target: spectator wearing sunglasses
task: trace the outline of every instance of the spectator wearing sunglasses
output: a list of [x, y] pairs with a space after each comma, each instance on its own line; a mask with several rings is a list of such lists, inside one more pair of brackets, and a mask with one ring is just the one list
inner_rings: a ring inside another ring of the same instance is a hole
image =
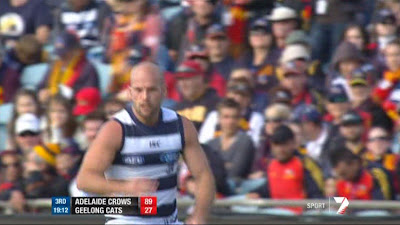
[[40, 119], [35, 115], [30, 113], [27, 113], [20, 115], [17, 119], [15, 123], [15, 138], [17, 149], [23, 153], [23, 154], [27, 154], [28, 153], [32, 150], [34, 146], [39, 145], [42, 141], [40, 129]]
[[399, 192], [399, 188], [400, 182], [399, 184], [400, 172], [400, 159], [398, 155], [392, 153], [390, 148], [392, 139], [391, 135], [389, 131], [382, 127], [372, 127], [368, 133], [368, 137], [366, 145], [366, 151], [364, 155], [363, 153], [363, 158], [368, 165], [382, 167], [389, 171], [392, 174], [395, 187]]
[[258, 150], [256, 152], [255, 160], [253, 166], [253, 173], [248, 177], [253, 179], [257, 178], [261, 178], [263, 174], [264, 163], [267, 158], [271, 157], [270, 146], [270, 137], [273, 133], [276, 128], [281, 125], [287, 123], [290, 119], [291, 113], [291, 109], [286, 105], [282, 103], [273, 103], [266, 109], [264, 114], [265, 118], [264, 128], [261, 136]]

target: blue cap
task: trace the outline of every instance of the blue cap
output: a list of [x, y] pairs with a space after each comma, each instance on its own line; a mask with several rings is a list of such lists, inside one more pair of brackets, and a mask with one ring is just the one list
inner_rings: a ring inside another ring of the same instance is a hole
[[331, 87], [330, 88], [328, 91], [328, 101], [332, 103], [336, 103], [347, 102], [349, 101], [349, 98], [346, 92], [346, 91], [343, 86], [339, 85], [335, 85]]
[[363, 123], [363, 119], [359, 113], [353, 110], [344, 114], [341, 118], [341, 120], [340, 125], [344, 126], [351, 125], [358, 125]]
[[69, 51], [80, 47], [80, 43], [79, 39], [77, 35], [71, 32], [66, 31], [64, 32], [63, 32], [56, 37], [54, 44], [55, 48], [55, 52], [58, 56], [62, 56], [64, 55]]
[[218, 37], [216, 36], [221, 37], [219, 36], [225, 37], [226, 35], [225, 27], [223, 25], [219, 24], [214, 24], [210, 26], [206, 31], [206, 36], [209, 37]]
[[132, 65], [132, 66], [145, 60], [149, 57], [151, 53], [151, 49], [148, 47], [140, 44], [136, 44], [130, 49], [129, 54], [127, 59], [130, 65]]
[[380, 9], [375, 16], [374, 21], [376, 23], [389, 24], [393, 24], [394, 26], [396, 22], [396, 18], [394, 13], [389, 9]]
[[311, 105], [306, 105], [305, 104], [298, 106], [293, 112], [294, 117], [294, 121], [299, 123], [308, 122], [313, 122], [318, 123], [322, 121], [322, 114], [317, 110], [315, 106]]
[[252, 31], [255, 30], [261, 30], [265, 31], [269, 33], [271, 32], [271, 26], [267, 19], [261, 18], [260, 18], [256, 20], [251, 24], [250, 30]]

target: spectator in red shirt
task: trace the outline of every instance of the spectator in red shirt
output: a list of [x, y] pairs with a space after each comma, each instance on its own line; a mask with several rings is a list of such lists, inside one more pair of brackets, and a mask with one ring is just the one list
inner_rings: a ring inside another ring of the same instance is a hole
[[398, 86], [400, 78], [400, 42], [395, 40], [388, 43], [385, 48], [384, 51], [385, 60], [387, 68], [383, 75], [383, 79], [379, 83], [378, 85], [373, 91], [374, 100], [380, 103], [384, 102], [390, 95], [392, 91], [399, 88]]
[[335, 172], [337, 181], [336, 184], [336, 192], [337, 196], [347, 197], [350, 200], [378, 200], [391, 199], [391, 192], [392, 188], [390, 185], [390, 181], [387, 176], [382, 176], [385, 175], [384, 171], [377, 168], [370, 170], [363, 168], [361, 158], [343, 146], [337, 146], [333, 151], [331, 157], [331, 163]]
[[[318, 165], [311, 159], [305, 156], [300, 156], [296, 155], [296, 145], [295, 136], [292, 130], [284, 124], [275, 129], [270, 138], [271, 142], [271, 147], [274, 158], [269, 160], [265, 169], [267, 180], [267, 186], [259, 190], [257, 194], [251, 193], [248, 197], [256, 198], [260, 196], [276, 199], [295, 199], [318, 198], [323, 198], [323, 175]], [[290, 209], [296, 212], [301, 212], [302, 208], [292, 208]]]
[[186, 53], [185, 58], [189, 60], [193, 60], [199, 63], [202, 67], [202, 68], [205, 72], [205, 76], [208, 81], [210, 87], [214, 88], [217, 92], [220, 97], [224, 97], [226, 92], [226, 81], [224, 77], [213, 67], [211, 62], [210, 61], [209, 54], [207, 50], [204, 46], [200, 45], [192, 45], [188, 50]]

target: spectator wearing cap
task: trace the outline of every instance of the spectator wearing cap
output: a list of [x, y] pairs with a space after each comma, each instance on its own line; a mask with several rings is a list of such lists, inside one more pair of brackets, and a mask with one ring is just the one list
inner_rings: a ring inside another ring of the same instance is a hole
[[60, 144], [65, 143], [69, 141], [74, 137], [77, 127], [77, 123], [74, 118], [72, 113], [73, 107], [69, 100], [63, 97], [58, 95], [59, 96], [52, 97], [49, 101], [49, 103], [46, 111], [45, 120], [43, 125], [44, 129], [44, 133], [43, 138], [45, 143], [49, 143]]
[[184, 116], [193, 122], [198, 131], [206, 118], [209, 112], [215, 109], [216, 105], [219, 100], [219, 98], [215, 90], [209, 87], [206, 80], [205, 73], [201, 65], [197, 62], [193, 60], [187, 60], [179, 66], [175, 75], [177, 80], [177, 85], [182, 96], [182, 100], [176, 104], [175, 109], [180, 115]]
[[267, 19], [261, 18], [254, 21], [250, 27], [249, 36], [249, 43], [251, 48], [249, 52], [243, 55], [238, 61], [238, 67], [242, 67], [249, 68], [256, 77], [256, 87], [257, 91], [262, 91], [267, 92], [270, 87], [274, 86], [277, 82], [275, 76], [275, 66], [279, 58], [280, 52], [274, 47], [273, 38], [271, 31], [271, 26]]
[[382, 127], [372, 127], [368, 133], [368, 137], [366, 147], [366, 151], [362, 157], [369, 165], [368, 166], [384, 168], [391, 173], [393, 180], [394, 185], [398, 194], [399, 191], [400, 179], [400, 157], [396, 154], [392, 153], [391, 148], [392, 136], [389, 131]]
[[[325, 88], [326, 87], [319, 85], [326, 82], [326, 75], [322, 67], [322, 65], [319, 59], [311, 60], [311, 44], [309, 36], [302, 30], [295, 30], [289, 34], [289, 35], [286, 39], [286, 46], [283, 52], [281, 57], [281, 61], [301, 60], [305, 60], [307, 64], [307, 71], [309, 84], [317, 91], [324, 94]], [[299, 52], [303, 52], [300, 56], [304, 57], [299, 57]], [[303, 46], [303, 48], [297, 46]], [[292, 47], [292, 45], [295, 46], [297, 47]]]
[[[264, 169], [267, 180], [267, 185], [261, 188], [255, 193], [248, 194], [248, 197], [253, 198], [265, 197], [273, 199], [296, 199], [319, 198], [323, 198], [323, 175], [318, 165], [309, 157], [297, 154], [294, 132], [286, 125], [281, 125], [275, 129], [270, 138], [271, 144], [271, 148], [274, 158], [268, 160], [265, 165]], [[296, 213], [302, 213], [302, 208], [296, 207], [289, 207], [287, 209]]]
[[283, 6], [279, 6], [273, 9], [271, 14], [268, 18], [272, 23], [272, 29], [273, 35], [275, 39], [277, 47], [280, 49], [284, 49], [285, 45], [285, 41], [289, 34], [300, 27], [300, 21], [297, 14], [295, 10], [289, 7]]
[[59, 14], [57, 16], [56, 27], [61, 30], [68, 30], [73, 31], [77, 33], [79, 37], [81, 45], [86, 49], [96, 46], [100, 44], [100, 40], [99, 40], [102, 29], [101, 29], [104, 22], [108, 13], [105, 12], [105, 5], [101, 3], [96, 1], [86, 0], [70, 0], [62, 3], [61, 5]]
[[395, 14], [391, 11], [391, 9], [384, 8], [377, 11], [375, 17], [373, 18], [373, 22], [376, 35], [376, 41], [378, 46], [378, 50], [382, 52], [385, 48], [387, 44], [396, 39], [396, 18]]
[[16, 148], [24, 154], [29, 153], [33, 148], [35, 146], [41, 143], [42, 141], [40, 125], [40, 119], [36, 115], [29, 113], [24, 113], [17, 117], [15, 124], [15, 136]]
[[55, 44], [55, 52], [59, 58], [51, 64], [47, 73], [39, 86], [39, 98], [42, 103], [47, 103], [50, 97], [60, 94], [70, 99], [72, 99], [77, 92], [83, 88], [88, 87], [92, 87], [99, 88], [99, 80], [97, 72], [93, 65], [86, 57], [85, 52], [80, 45], [78, 37], [74, 34], [69, 32], [64, 32], [56, 37]]
[[217, 68], [213, 67], [209, 57], [209, 53], [206, 48], [202, 45], [193, 45], [189, 47], [189, 48], [186, 52], [185, 56], [186, 60], [192, 60], [200, 64], [202, 68], [205, 73], [205, 76], [208, 82], [209, 86], [215, 89], [220, 97], [221, 97], [225, 96], [226, 90], [226, 81], [222, 74], [218, 72]]
[[289, 107], [291, 107], [292, 96], [290, 91], [287, 89], [283, 87], [279, 86], [277, 86], [270, 91], [269, 96], [271, 103], [272, 104], [277, 103], [281, 103], [286, 105]]
[[112, 78], [110, 83], [108, 87], [108, 93], [117, 95], [118, 98], [124, 101], [128, 101], [129, 99], [128, 88], [130, 84], [130, 79], [132, 68], [139, 63], [144, 61], [151, 60], [151, 49], [141, 44], [136, 44], [128, 48], [127, 55], [123, 58], [124, 62], [118, 63], [112, 63]]
[[381, 103], [388, 99], [391, 94], [392, 93], [399, 89], [400, 85], [400, 41], [396, 40], [387, 44], [384, 50], [385, 59], [385, 63], [387, 68], [383, 74], [383, 78], [378, 82], [378, 84], [373, 91], [373, 97], [376, 102]]
[[218, 105], [218, 122], [220, 129], [220, 134], [218, 137], [214, 138], [207, 142], [207, 145], [219, 152], [223, 158], [228, 177], [233, 180], [238, 180], [245, 179], [250, 172], [254, 157], [255, 151], [254, 145], [252, 139], [244, 132], [240, 128], [241, 108], [239, 104], [232, 99], [227, 98], [222, 100]]
[[291, 115], [291, 111], [290, 107], [284, 104], [280, 103], [273, 103], [266, 108], [264, 112], [264, 118], [265, 122], [263, 126], [263, 130], [261, 134], [259, 146], [256, 153], [255, 160], [253, 166], [252, 173], [248, 178], [253, 179], [261, 178], [263, 174], [264, 166], [265, 161], [272, 156], [271, 155], [270, 137], [273, 133], [275, 129], [281, 125], [286, 124], [289, 122]]
[[263, 112], [269, 103], [268, 100], [268, 96], [267, 94], [263, 92], [259, 92], [255, 90], [256, 86], [256, 81], [254, 75], [250, 69], [249, 68], [237, 67], [232, 70], [228, 83], [232, 81], [239, 80], [246, 80], [246, 81], [251, 87], [254, 90], [252, 96], [252, 101], [251, 105], [254, 111], [260, 112], [263, 113]]
[[353, 110], [365, 112], [370, 114], [372, 119], [371, 124], [373, 126], [382, 126], [389, 130], [393, 130], [393, 123], [381, 106], [375, 103], [372, 98], [371, 93], [375, 80], [374, 75], [374, 71], [368, 66], [362, 66], [352, 72], [351, 77], [348, 81], [349, 83], [351, 93], [353, 97], [351, 102]]
[[221, 19], [217, 12], [218, 4], [218, 0], [202, 0], [198, 1], [190, 1], [190, 8], [189, 12], [185, 11], [178, 15], [173, 18], [167, 25], [167, 27], [172, 29], [167, 29], [166, 34], [166, 45], [169, 51], [169, 55], [173, 61], [180, 62], [182, 59], [184, 53], [188, 47], [194, 44], [198, 44], [202, 43], [206, 35], [206, 31], [208, 27], [215, 23], [220, 23]]
[[364, 168], [362, 164], [362, 160], [360, 156], [355, 154], [344, 146], [336, 146], [330, 157], [332, 166], [335, 173], [336, 183], [336, 195], [345, 197], [349, 200], [388, 200], [392, 199], [393, 191], [393, 187], [391, 183], [390, 177], [384, 169], [380, 168]]
[[76, 116], [86, 116], [91, 113], [95, 111], [99, 106], [101, 102], [101, 95], [100, 91], [96, 88], [92, 88], [88, 87], [90, 88], [84, 88], [79, 91], [76, 95], [75, 100], [76, 103], [73, 110], [73, 115]]
[[228, 80], [232, 70], [234, 64], [234, 60], [229, 51], [230, 45], [226, 31], [224, 27], [220, 24], [213, 24], [206, 30], [205, 46], [208, 52], [209, 60], [212, 65], [213, 69], [214, 69], [223, 76], [225, 80]]
[[36, 95], [36, 93], [34, 90], [24, 89], [19, 89], [15, 94], [13, 101], [14, 108], [11, 119], [9, 123], [8, 130], [8, 137], [6, 145], [6, 148], [10, 149], [14, 149], [16, 148], [15, 141], [15, 122], [17, 118], [21, 115], [25, 113], [31, 113], [40, 118], [41, 114], [40, 104]]
[[326, 107], [327, 112], [325, 116], [324, 117], [324, 121], [329, 123], [335, 126], [340, 124], [341, 118], [345, 113], [351, 109], [351, 104], [348, 96], [343, 86], [337, 85], [330, 87], [327, 92]]
[[29, 1], [25, 0], [21, 1], [15, 0], [8, 1], [0, 1], [0, 17], [1, 21], [8, 21], [3, 23], [0, 29], [2, 34], [2, 44], [8, 47], [14, 47], [15, 42], [18, 38], [26, 34], [34, 34], [36, 39], [43, 44], [47, 43], [50, 34], [50, 30], [52, 22], [49, 8], [44, 1]]
[[369, 128], [364, 126], [364, 121], [362, 116], [358, 112], [354, 111], [347, 111], [342, 117], [340, 122], [338, 135], [336, 135], [334, 139], [334, 143], [341, 143], [349, 149], [355, 154], [360, 155], [364, 153], [365, 149], [365, 140], [362, 135], [368, 133], [365, 131]]
[[[226, 97], [232, 99], [237, 102], [240, 106], [241, 110], [239, 124], [240, 128], [248, 134], [251, 138], [255, 146], [258, 146], [259, 142], [260, 134], [262, 125], [264, 120], [262, 114], [253, 110], [251, 106], [251, 102], [253, 90], [251, 88], [250, 84], [245, 80], [232, 80], [228, 85], [228, 91]], [[207, 117], [203, 125], [200, 130], [199, 135], [199, 139], [200, 143], [205, 143], [211, 139], [220, 135], [220, 126], [218, 122], [218, 112], [213, 110]]]
[[350, 88], [347, 82], [351, 77], [352, 71], [358, 68], [364, 64], [365, 60], [361, 52], [354, 44], [347, 42], [342, 42], [337, 48], [333, 57], [332, 62], [332, 70], [327, 80], [328, 86], [333, 85], [342, 85], [345, 89], [350, 99], [352, 99], [352, 94], [351, 96]]
[[274, 2], [266, 1], [262, 2], [250, 0], [235, 0], [231, 1], [221, 1], [224, 5], [225, 11], [223, 12], [229, 20], [223, 21], [226, 23], [228, 36], [231, 42], [231, 52], [235, 59], [236, 59], [242, 55], [246, 49], [246, 41], [248, 29], [248, 24], [255, 18], [261, 17], [271, 10], [273, 7]]
[[27, 198], [47, 198], [53, 196], [53, 193], [48, 190], [52, 182], [56, 175], [55, 168], [56, 162], [55, 157], [60, 151], [60, 146], [55, 144], [43, 144], [35, 146], [31, 152], [27, 154], [25, 163], [24, 164], [24, 172], [25, 192]]
[[326, 0], [321, 1], [314, 1], [312, 6], [313, 10], [313, 22], [310, 33], [312, 44], [312, 59], [320, 59], [323, 64], [328, 63], [335, 48], [340, 42], [341, 36], [346, 25], [350, 23], [364, 23], [358, 18], [365, 18], [363, 14], [365, 10], [362, 7], [366, 4], [361, 0], [348, 1], [334, 0]]
[[[308, 85], [307, 80], [308, 76], [306, 71], [307, 65], [305, 61], [299, 60], [295, 60], [284, 63], [282, 63], [280, 68], [282, 72], [281, 71], [282, 76], [280, 79], [280, 86], [287, 89], [291, 92], [292, 97], [291, 104], [294, 108], [302, 104], [314, 104], [319, 106], [321, 103], [321, 98], [319, 94]], [[288, 48], [295, 47], [293, 46], [288, 46]]]
[[373, 48], [375, 54], [373, 60], [374, 65], [378, 68], [380, 73], [384, 73], [387, 68], [386, 59], [385, 49], [388, 44], [396, 40], [398, 31], [397, 32], [396, 17], [391, 8], [384, 8], [377, 11], [373, 18], [372, 23], [373, 33], [371, 45]]
[[304, 105], [297, 108], [294, 112], [294, 116], [295, 122], [300, 123], [301, 132], [304, 138], [305, 147], [308, 156], [309, 156], [321, 165], [324, 165], [324, 160], [328, 160], [328, 157], [326, 157], [327, 149], [331, 138], [329, 128], [325, 123], [324, 125], [322, 115], [313, 105]]
[[[70, 195], [69, 191], [70, 185], [73, 185], [74, 180], [78, 172], [82, 155], [82, 153], [79, 148], [75, 143], [70, 143], [69, 145], [63, 146], [59, 154], [58, 153], [55, 159], [56, 161], [55, 167], [57, 171], [57, 177], [54, 179], [50, 188], [51, 192], [58, 196], [68, 196]], [[76, 187], [76, 182], [75, 185]]]

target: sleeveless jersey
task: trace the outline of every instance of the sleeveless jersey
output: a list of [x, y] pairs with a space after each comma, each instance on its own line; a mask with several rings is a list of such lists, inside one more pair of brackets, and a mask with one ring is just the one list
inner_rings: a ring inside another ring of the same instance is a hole
[[112, 215], [105, 215], [109, 218], [122, 219], [129, 219], [129, 221], [140, 221], [144, 222], [152, 218], [155, 219], [170, 218], [167, 223], [171, 223], [171, 216], [176, 218], [177, 210], [176, 203], [178, 159], [184, 147], [184, 132], [181, 117], [175, 112], [165, 108], [161, 108], [159, 119], [156, 125], [150, 127], [140, 122], [133, 112], [132, 108], [128, 107], [114, 115], [114, 119], [123, 127], [123, 137], [120, 151], [116, 155], [112, 164], [105, 173], [106, 178], [111, 179], [120, 179], [124, 180], [142, 177], [144, 178], [157, 179], [159, 183], [157, 191], [148, 195], [157, 196], [157, 216], [151, 217]]

